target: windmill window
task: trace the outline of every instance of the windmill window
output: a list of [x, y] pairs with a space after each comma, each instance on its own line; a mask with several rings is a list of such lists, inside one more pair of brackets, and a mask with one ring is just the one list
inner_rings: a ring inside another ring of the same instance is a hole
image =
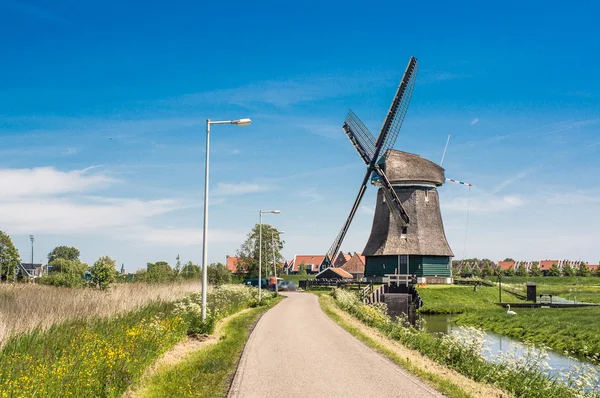
[[429, 190], [426, 190], [425, 193], [425, 200], [427, 203], [429, 199], [428, 196]]
[[407, 230], [407, 226], [402, 226], [401, 229], [401, 237], [402, 237], [406, 238]]

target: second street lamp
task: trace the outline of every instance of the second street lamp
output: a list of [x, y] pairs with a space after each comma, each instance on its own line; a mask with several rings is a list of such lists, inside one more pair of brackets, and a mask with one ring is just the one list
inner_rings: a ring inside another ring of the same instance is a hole
[[259, 218], [260, 222], [259, 227], [259, 260], [258, 291], [258, 298], [259, 304], [261, 301], [262, 275], [261, 263], [262, 259], [262, 217], [263, 213], [279, 214], [281, 212], [278, 210], [270, 210], [266, 211], [260, 210], [259, 213]]
[[209, 119], [206, 120], [206, 151], [205, 174], [205, 189], [204, 212], [203, 239], [202, 279], [202, 299], [201, 314], [203, 322], [206, 318], [207, 298], [207, 260], [208, 240], [207, 236], [208, 232], [208, 198], [209, 176], [209, 157], [210, 135], [210, 129], [211, 125], [224, 124], [232, 124], [240, 126], [245, 126], [251, 124], [251, 119], [245, 118], [246, 119], [241, 119], [225, 121], [212, 121]]
[[[273, 266], [275, 281], [275, 290], [276, 296], [278, 293], [278, 289], [277, 272], [276, 268], [275, 247], [275, 232], [273, 232], [272, 237], [272, 241], [273, 261]], [[280, 235], [285, 233], [283, 232], [285, 231], [277, 231], [278, 239], [277, 241], [279, 244], [280, 240]]]

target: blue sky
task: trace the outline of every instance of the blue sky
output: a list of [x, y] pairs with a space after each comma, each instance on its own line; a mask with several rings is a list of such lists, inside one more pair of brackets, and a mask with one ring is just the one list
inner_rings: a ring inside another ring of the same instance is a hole
[[[1, 0], [0, 5], [0, 138], [0, 182], [0, 228], [11, 235], [25, 260], [30, 258], [28, 234], [36, 234], [35, 261], [41, 260], [56, 244], [77, 245], [87, 263], [108, 254], [134, 272], [148, 261], [183, 259], [198, 262], [201, 257], [205, 119], [253, 118], [251, 127], [214, 126], [211, 143], [210, 261], [224, 261], [225, 255], [234, 253], [258, 218], [259, 209], [281, 209], [281, 215], [267, 215], [264, 220], [285, 231], [285, 255], [325, 253], [345, 220], [365, 169], [340, 127], [350, 107], [376, 135], [410, 55], [418, 58], [420, 66], [416, 88], [396, 147], [439, 162], [448, 132], [452, 137], [444, 165], [448, 177], [473, 183], [468, 228], [465, 232], [469, 194], [464, 186], [447, 184], [439, 189], [446, 232], [456, 258], [473, 257], [536, 259], [545, 258], [599, 260], [600, 189], [598, 185], [600, 141], [600, 80], [597, 73], [600, 57], [599, 6], [591, 2], [504, 2], [493, 6], [477, 2], [407, 4], [320, 2], [283, 3], [273, 2], [101, 2]], [[361, 251], [370, 231], [376, 191], [370, 187], [344, 244], [343, 251]]]

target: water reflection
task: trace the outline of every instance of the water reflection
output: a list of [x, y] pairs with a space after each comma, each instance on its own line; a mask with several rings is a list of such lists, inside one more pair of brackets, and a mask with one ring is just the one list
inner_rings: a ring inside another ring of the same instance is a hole
[[[484, 340], [483, 355], [486, 360], [493, 361], [497, 361], [500, 353], [510, 353], [515, 352], [517, 357], [524, 356], [529, 348], [524, 344], [505, 336], [500, 335], [490, 332], [486, 332]], [[560, 379], [567, 380], [562, 369], [573, 369], [586, 363], [586, 372], [594, 372], [597, 376], [597, 380], [600, 379], [600, 372], [599, 368], [576, 359], [567, 357], [555, 352], [548, 351], [546, 361], [551, 369], [547, 373]], [[461, 333], [461, 328], [452, 322], [453, 315], [422, 315], [420, 319], [425, 321], [422, 325], [423, 329], [430, 333], [456, 334]], [[600, 381], [597, 386], [600, 387]]]

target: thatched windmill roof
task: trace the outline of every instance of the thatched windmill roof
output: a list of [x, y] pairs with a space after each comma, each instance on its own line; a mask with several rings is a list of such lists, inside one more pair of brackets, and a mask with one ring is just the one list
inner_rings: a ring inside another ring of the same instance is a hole
[[440, 187], [445, 181], [444, 169], [440, 166], [418, 155], [410, 153], [394, 150], [389, 150], [384, 154], [385, 168], [385, 174], [392, 184], [399, 183], [432, 183]]
[[[390, 149], [385, 155], [385, 173], [392, 184], [400, 184], [393, 187], [410, 219], [406, 235], [401, 234], [401, 225], [397, 217], [390, 217], [389, 207], [383, 202], [384, 198], [381, 188], [378, 192], [376, 208], [371, 234], [363, 252], [364, 256], [394, 255], [454, 256], [448, 244], [443, 227], [440, 209], [438, 193], [435, 187], [443, 184], [445, 180], [444, 169], [436, 164], [417, 155]], [[429, 187], [415, 187], [410, 184], [418, 185], [434, 185]]]

